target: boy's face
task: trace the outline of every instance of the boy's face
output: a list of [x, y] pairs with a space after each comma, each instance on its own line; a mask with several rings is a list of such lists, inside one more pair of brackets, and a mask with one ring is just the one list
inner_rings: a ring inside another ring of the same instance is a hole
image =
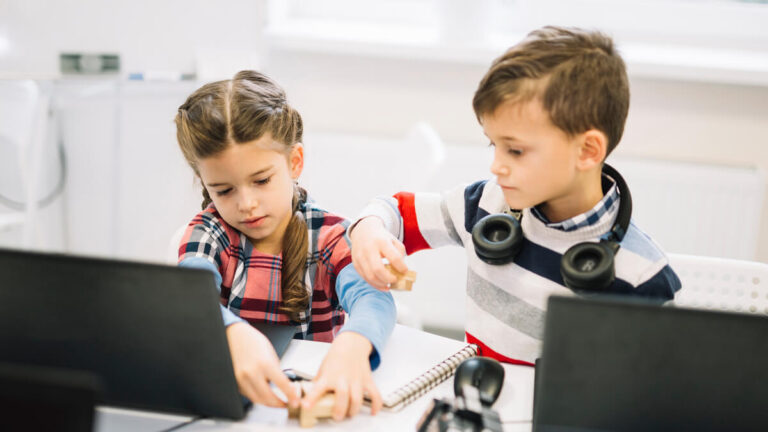
[[281, 150], [282, 144], [274, 143], [270, 134], [266, 134], [257, 140], [248, 143], [231, 145], [223, 152], [198, 161], [197, 167], [200, 177], [220, 215], [228, 224], [246, 235], [257, 249], [267, 253], [278, 254], [281, 249], [283, 235], [292, 214], [293, 182], [301, 173], [303, 166], [303, 148], [300, 144], [293, 146], [288, 158]]
[[567, 201], [573, 194], [576, 187], [577, 170], [576, 165], [579, 149], [576, 137], [570, 137], [552, 123], [548, 114], [543, 108], [537, 97], [528, 102], [518, 103], [504, 102], [491, 114], [485, 116], [481, 119], [484, 132], [495, 149], [491, 169], [503, 191], [507, 204], [513, 209], [529, 208], [540, 204]]

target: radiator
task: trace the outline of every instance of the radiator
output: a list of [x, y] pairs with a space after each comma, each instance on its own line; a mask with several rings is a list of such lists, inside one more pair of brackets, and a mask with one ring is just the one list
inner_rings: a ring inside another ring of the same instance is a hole
[[660, 244], [665, 251], [687, 254], [713, 256], [737, 259], [755, 260], [756, 257], [765, 189], [765, 174], [757, 168], [678, 162], [650, 159], [618, 157], [611, 157], [608, 162], [621, 172], [630, 187], [634, 203], [633, 218], [638, 226]]

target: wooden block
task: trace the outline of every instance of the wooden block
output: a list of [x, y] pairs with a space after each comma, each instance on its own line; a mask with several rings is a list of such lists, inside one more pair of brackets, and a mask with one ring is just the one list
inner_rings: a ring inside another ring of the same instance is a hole
[[[289, 418], [299, 418], [300, 415], [301, 405], [300, 405], [295, 408], [288, 406], [288, 412]], [[304, 396], [303, 387], [300, 382], [293, 382], [292, 385], [295, 389], [300, 398]]]
[[393, 268], [390, 264], [385, 264], [386, 269], [398, 278], [398, 279], [395, 283], [390, 285], [389, 289], [393, 290], [412, 291], [412, 286], [416, 279], [416, 272], [410, 270], [405, 273], [402, 273]]
[[335, 395], [332, 393], [327, 393], [319, 399], [311, 410], [301, 410], [299, 421], [301, 427], [306, 428], [315, 426], [319, 419], [332, 418], [332, 411], [335, 404]]
[[[323, 395], [315, 404], [311, 410], [306, 410], [300, 407], [294, 409], [288, 408], [289, 418], [298, 418], [301, 427], [306, 428], [313, 427], [318, 423], [318, 419], [332, 418], [332, 411], [335, 404], [335, 395], [331, 392]], [[303, 399], [310, 391], [313, 383], [304, 381], [299, 383], [300, 394]]]

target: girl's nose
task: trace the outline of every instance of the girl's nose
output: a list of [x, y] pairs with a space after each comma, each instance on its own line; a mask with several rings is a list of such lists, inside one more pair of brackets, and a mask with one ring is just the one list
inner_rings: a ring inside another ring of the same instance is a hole
[[245, 213], [249, 212], [258, 206], [258, 202], [255, 196], [251, 194], [246, 193], [241, 195], [240, 199], [238, 201], [238, 210]]

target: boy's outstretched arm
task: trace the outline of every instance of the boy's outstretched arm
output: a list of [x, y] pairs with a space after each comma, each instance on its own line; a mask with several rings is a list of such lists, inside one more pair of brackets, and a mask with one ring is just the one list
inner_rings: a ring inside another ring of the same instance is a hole
[[455, 227], [464, 225], [464, 213], [467, 189], [462, 186], [442, 194], [400, 192], [391, 197], [382, 197], [372, 200], [362, 212], [360, 218], [350, 227], [349, 234], [352, 250], [352, 262], [365, 280], [377, 289], [386, 290], [389, 284], [396, 282], [396, 278], [384, 266], [381, 258], [386, 258], [395, 269], [405, 274], [408, 270], [403, 257], [419, 250], [449, 245], [464, 245]]
[[350, 232], [351, 250], [353, 264], [363, 278], [372, 286], [380, 290], [389, 290], [389, 285], [396, 282], [396, 277], [385, 268], [381, 258], [386, 258], [393, 267], [402, 273], [406, 273], [408, 268], [404, 260], [406, 250], [404, 245], [384, 227], [384, 223], [378, 216], [368, 216], [358, 221]]

